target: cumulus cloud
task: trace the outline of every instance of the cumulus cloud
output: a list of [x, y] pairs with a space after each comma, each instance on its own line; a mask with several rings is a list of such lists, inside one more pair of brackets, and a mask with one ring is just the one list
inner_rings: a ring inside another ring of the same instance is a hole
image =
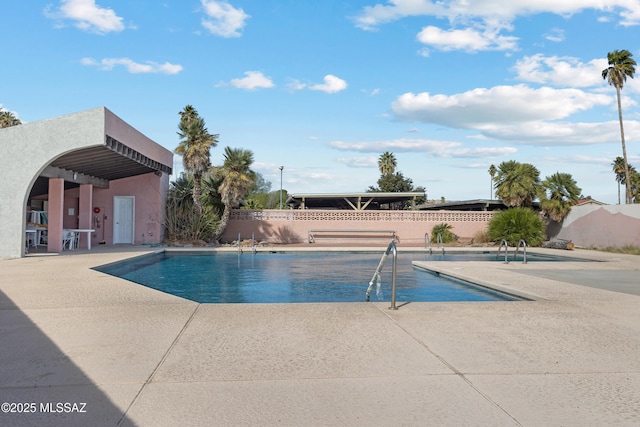
[[183, 66], [176, 64], [172, 64], [168, 62], [161, 64], [155, 62], [149, 61], [145, 63], [138, 63], [128, 58], [105, 58], [99, 61], [92, 58], [83, 58], [81, 61], [82, 64], [88, 66], [95, 66], [102, 70], [109, 71], [118, 66], [124, 66], [129, 73], [136, 74], [150, 73], [171, 74], [177, 74], [183, 70]]
[[[581, 145], [588, 145], [612, 142], [612, 137], [619, 136], [619, 122], [615, 120], [606, 122], [553, 122], [535, 121], [517, 124], [506, 124], [484, 129], [483, 133], [492, 138], [511, 141], [516, 144], [541, 146], [548, 145], [558, 146]], [[631, 120], [624, 120], [625, 135], [628, 140], [640, 140], [640, 122]]]
[[310, 90], [320, 91], [331, 94], [339, 92], [347, 88], [347, 82], [333, 75], [325, 75], [323, 84], [318, 84], [309, 86]]
[[401, 120], [440, 124], [456, 128], [465, 128], [482, 130], [506, 123], [528, 122], [539, 120], [557, 120], [565, 118], [577, 112], [587, 110], [595, 106], [611, 104], [612, 100], [610, 96], [585, 92], [578, 89], [554, 89], [546, 86], [536, 89], [523, 85], [514, 86], [498, 86], [487, 89], [483, 88], [474, 89], [460, 94], [450, 95], [423, 93], [406, 93], [398, 97], [392, 104], [392, 110], [397, 118]]
[[100, 7], [94, 0], [62, 0], [59, 9], [52, 11], [51, 6], [47, 6], [44, 12], [46, 17], [62, 21], [69, 20], [74, 21], [74, 26], [84, 31], [94, 32], [100, 34], [105, 34], [111, 32], [118, 32], [124, 30], [123, 18], [118, 16], [112, 9]]
[[[444, 51], [457, 50], [463, 50], [471, 52], [494, 50], [514, 50], [517, 46], [518, 37], [500, 35], [496, 29], [487, 29], [481, 30], [473, 28], [443, 30], [434, 26], [424, 27], [416, 37], [422, 43]], [[426, 52], [424, 50], [419, 53], [424, 57]]]
[[[387, 2], [364, 7], [359, 15], [354, 18], [355, 26], [365, 30], [377, 30], [380, 25], [408, 17], [425, 16], [447, 20], [451, 28], [445, 29], [431, 25], [422, 29], [418, 35], [418, 40], [430, 47], [441, 50], [454, 50], [459, 49], [470, 52], [493, 50], [516, 50], [518, 38], [504, 34], [505, 31], [513, 31], [512, 24], [518, 17], [549, 13], [565, 17], [588, 10], [594, 10], [601, 13], [601, 17], [609, 18], [614, 13], [618, 14], [620, 24], [628, 26], [640, 24], [640, 3], [632, 0], [564, 0], [560, 1], [516, 0], [507, 1], [497, 0], [452, 0], [447, 2], [436, 0], [388, 0]], [[554, 29], [543, 37], [556, 43], [565, 39], [562, 30]], [[417, 51], [420, 56], [428, 56], [429, 52], [427, 48]]]
[[517, 61], [513, 69], [517, 74], [516, 78], [522, 81], [556, 86], [579, 87], [586, 87], [602, 85], [603, 81], [601, 74], [602, 70], [607, 68], [608, 64], [606, 58], [598, 59], [594, 59], [586, 63], [581, 62], [580, 59], [572, 57], [546, 56], [539, 54], [527, 56]]
[[497, 0], [453, 0], [446, 2], [435, 0], [389, 0], [385, 3], [364, 7], [361, 12], [354, 20], [357, 27], [367, 30], [373, 30], [386, 23], [413, 16], [430, 16], [447, 19], [451, 22], [467, 22], [471, 20], [480, 20], [490, 25], [513, 22], [517, 17], [546, 13], [568, 16], [587, 10], [595, 10], [606, 16], [617, 12], [621, 25], [636, 25], [640, 23], [640, 5], [637, 1], [625, 0], [564, 0], [560, 1], [516, 0], [507, 1]]
[[265, 76], [261, 72], [255, 71], [248, 71], [244, 73], [245, 77], [244, 78], [234, 79], [231, 80], [231, 85], [237, 88], [249, 90], [254, 90], [260, 88], [270, 88], [274, 86], [274, 84], [270, 78]]
[[[449, 158], [453, 157], [464, 158], [476, 158], [499, 157], [516, 153], [517, 149], [510, 147], [474, 147], [472, 148], [464, 147], [462, 143], [451, 141], [436, 141], [424, 139], [405, 139], [401, 139], [365, 142], [356, 142], [334, 141], [328, 143], [329, 146], [341, 151], [347, 151], [368, 152], [377, 153], [386, 151], [401, 152], [417, 152], [426, 153], [434, 157]], [[375, 164], [377, 166], [377, 158], [374, 158]]]
[[243, 9], [234, 7], [225, 1], [207, 0], [201, 0], [202, 6], [207, 17], [202, 19], [202, 24], [210, 33], [227, 38], [241, 36], [241, 30], [245, 27], [247, 19], [251, 16], [246, 14]]

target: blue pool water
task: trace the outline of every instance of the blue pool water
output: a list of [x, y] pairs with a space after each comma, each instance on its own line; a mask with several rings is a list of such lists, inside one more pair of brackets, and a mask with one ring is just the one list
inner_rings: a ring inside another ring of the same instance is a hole
[[[180, 252], [168, 251], [115, 264], [97, 267], [96, 270], [174, 295], [202, 303], [292, 303], [315, 302], [363, 302], [368, 285], [381, 258], [381, 253], [259, 253], [255, 254]], [[396, 278], [398, 302], [457, 301], [506, 301], [519, 299], [486, 288], [432, 274], [412, 267], [411, 260], [422, 260], [422, 255], [401, 253], [398, 257]], [[381, 296], [372, 291], [371, 301], [390, 301], [392, 259], [388, 259], [382, 272]]]

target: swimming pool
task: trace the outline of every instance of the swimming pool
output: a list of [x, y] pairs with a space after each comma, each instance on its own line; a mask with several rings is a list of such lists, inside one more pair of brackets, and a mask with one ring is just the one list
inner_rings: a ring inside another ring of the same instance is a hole
[[[295, 252], [250, 254], [164, 251], [159, 253], [95, 268], [96, 270], [174, 295], [201, 303], [293, 303], [316, 302], [364, 302], [366, 290], [381, 257], [380, 253], [305, 253]], [[404, 253], [398, 256], [396, 278], [398, 302], [487, 301], [511, 301], [519, 298], [465, 282], [433, 274], [413, 267], [410, 261], [423, 258]], [[372, 293], [371, 301], [389, 301], [391, 285], [391, 264], [389, 260], [382, 271], [381, 294]]]

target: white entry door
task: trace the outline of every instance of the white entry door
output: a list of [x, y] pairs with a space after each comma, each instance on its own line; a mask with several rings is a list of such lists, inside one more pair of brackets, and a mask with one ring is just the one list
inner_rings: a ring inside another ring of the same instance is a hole
[[114, 196], [114, 203], [113, 234], [113, 243], [118, 244], [125, 243], [130, 244], [134, 244], [134, 219], [135, 197], [131, 196]]

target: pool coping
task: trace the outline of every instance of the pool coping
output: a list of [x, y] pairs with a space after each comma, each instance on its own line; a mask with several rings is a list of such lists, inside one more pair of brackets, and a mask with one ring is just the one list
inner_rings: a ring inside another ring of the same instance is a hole
[[[395, 425], [399, 424], [468, 425], [637, 425], [640, 421], [640, 359], [640, 296], [527, 275], [543, 264], [438, 261], [436, 268], [531, 294], [536, 301], [481, 303], [411, 303], [390, 311], [387, 303], [197, 304], [94, 271], [90, 267], [152, 252], [149, 248], [130, 247], [118, 251], [96, 250], [0, 261], [0, 310], [3, 344], [0, 348], [0, 400], [25, 402], [88, 401], [87, 414], [0, 414], [0, 420], [15, 425], [158, 425]], [[607, 262], [546, 263], [547, 269], [588, 271], [606, 278], [606, 272], [621, 271], [638, 275], [638, 256], [575, 251]]]

